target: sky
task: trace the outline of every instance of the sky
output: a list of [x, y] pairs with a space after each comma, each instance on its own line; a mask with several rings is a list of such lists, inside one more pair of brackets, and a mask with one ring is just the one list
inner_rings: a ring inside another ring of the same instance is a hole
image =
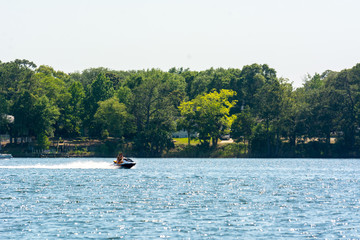
[[199, 71], [211, 68], [238, 68], [255, 63], [268, 65], [276, 70], [278, 77], [288, 78], [296, 88], [301, 86], [307, 74], [321, 73], [327, 70], [339, 71], [346, 68], [350, 68], [360, 62], [360, 0], [175, 0], [0, 0], [0, 61], [5, 62], [21, 59], [27, 59], [38, 65], [47, 65], [67, 73], [84, 70], [93, 67], [104, 67], [115, 70], [135, 70], [158, 68], [166, 71], [173, 67], [181, 67]]

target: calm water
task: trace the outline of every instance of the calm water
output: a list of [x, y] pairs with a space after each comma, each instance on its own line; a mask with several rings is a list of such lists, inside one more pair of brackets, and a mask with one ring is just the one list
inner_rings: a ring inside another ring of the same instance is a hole
[[265, 239], [318, 238], [323, 239], [360, 238], [360, 160], [327, 159], [134, 159], [139, 164], [133, 169], [114, 169], [110, 164], [113, 159], [98, 158], [74, 159], [26, 159], [16, 158], [11, 160], [0, 160], [0, 239], [156, 239], [160, 238], [179, 239]]

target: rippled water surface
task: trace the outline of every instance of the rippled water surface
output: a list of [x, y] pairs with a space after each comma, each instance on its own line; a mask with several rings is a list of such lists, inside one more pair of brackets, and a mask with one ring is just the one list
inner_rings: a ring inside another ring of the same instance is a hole
[[115, 169], [110, 165], [113, 159], [98, 158], [72, 159], [27, 159], [16, 158], [9, 160], [0, 160], [0, 239], [127, 239], [238, 239], [251, 238], [258, 239], [321, 238], [360, 238], [360, 160], [350, 159], [133, 159], [139, 164], [133, 169]]

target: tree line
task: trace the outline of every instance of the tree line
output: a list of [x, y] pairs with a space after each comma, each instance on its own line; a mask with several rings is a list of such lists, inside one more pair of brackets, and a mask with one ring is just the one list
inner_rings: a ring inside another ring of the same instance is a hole
[[[254, 64], [245, 66], [240, 69], [211, 68], [203, 71], [194, 71], [182, 68], [171, 68], [168, 72], [157, 69], [126, 71], [117, 71], [104, 68], [90, 68], [81, 72], [65, 73], [43, 65], [39, 66], [28, 60], [17, 60], [7, 62], [0, 62], [0, 133], [8, 133], [16, 141], [31, 137], [35, 138], [39, 147], [46, 148], [49, 144], [49, 138], [68, 138], [87, 137], [103, 139], [112, 137], [121, 142], [131, 142], [133, 150], [142, 156], [158, 156], [174, 147], [172, 133], [178, 130], [184, 130], [199, 139], [201, 148], [212, 148], [217, 146], [218, 139], [227, 134], [244, 147], [246, 155], [264, 157], [289, 156], [358, 156], [360, 141], [359, 135], [360, 115], [360, 64], [338, 72], [328, 70], [321, 74], [307, 75], [302, 87], [295, 89], [287, 79], [277, 77], [275, 69], [265, 64]], [[7, 115], [14, 116], [15, 122], [8, 121]]]

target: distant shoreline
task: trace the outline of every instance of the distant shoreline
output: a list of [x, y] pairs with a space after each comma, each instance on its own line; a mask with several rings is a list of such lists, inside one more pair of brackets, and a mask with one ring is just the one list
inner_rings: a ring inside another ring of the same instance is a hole
[[211, 158], [215, 159], [220, 158], [229, 158], [250, 159], [261, 158], [270, 159], [277, 158], [282, 159], [287, 158], [292, 159], [299, 158], [304, 159], [313, 158], [317, 159], [326, 158], [333, 159], [337, 158], [352, 159], [356, 159], [360, 157], [356, 152], [350, 155], [346, 155], [336, 154], [328, 155], [316, 153], [317, 154], [304, 153], [296, 155], [292, 153], [280, 154], [272, 156], [266, 156], [258, 154], [246, 154], [239, 152], [235, 147], [240, 146], [236, 143], [227, 143], [219, 145], [215, 148], [204, 149], [200, 149], [199, 146], [193, 146], [189, 147], [185, 145], [164, 153], [160, 156], [153, 156], [137, 153], [129, 149], [106, 153], [94, 151], [84, 152], [80, 151], [74, 152], [47, 152], [45, 151], [40, 153], [36, 152], [27, 152], [27, 147], [14, 146], [10, 147], [6, 146], [2, 151], [2, 153], [8, 153], [12, 154], [14, 158], [116, 158], [117, 152], [124, 152], [125, 155], [136, 158], [171, 158]]

